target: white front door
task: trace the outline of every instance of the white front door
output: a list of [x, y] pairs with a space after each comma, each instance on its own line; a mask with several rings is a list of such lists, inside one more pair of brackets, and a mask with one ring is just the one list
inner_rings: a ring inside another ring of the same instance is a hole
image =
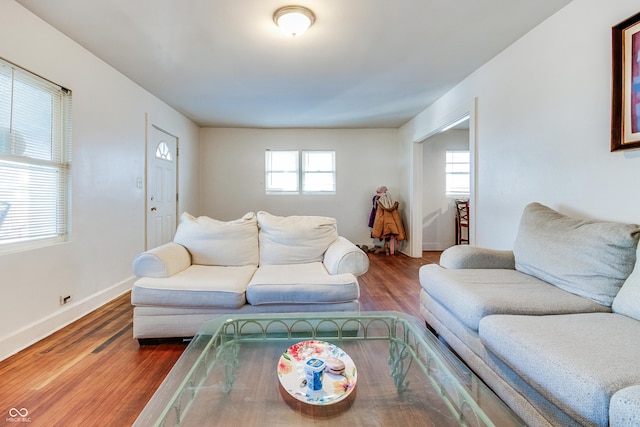
[[147, 217], [146, 248], [150, 249], [168, 242], [172, 241], [176, 230], [177, 200], [177, 138], [163, 131], [152, 125], [150, 129], [149, 139], [147, 145], [147, 176], [146, 201]]

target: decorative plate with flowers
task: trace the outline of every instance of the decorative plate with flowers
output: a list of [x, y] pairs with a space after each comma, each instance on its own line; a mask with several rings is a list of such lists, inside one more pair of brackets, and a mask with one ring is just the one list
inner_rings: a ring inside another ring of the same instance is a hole
[[[326, 341], [310, 340], [297, 343], [288, 348], [280, 357], [277, 368], [279, 381], [284, 389], [297, 400], [314, 405], [327, 405], [336, 403], [346, 398], [354, 389], [357, 379], [357, 370], [351, 358], [339, 347]], [[307, 387], [304, 372], [304, 364], [306, 360], [312, 357], [325, 360], [332, 358], [340, 359], [345, 365], [344, 374], [339, 375], [325, 372], [323, 378], [323, 390], [313, 391]]]

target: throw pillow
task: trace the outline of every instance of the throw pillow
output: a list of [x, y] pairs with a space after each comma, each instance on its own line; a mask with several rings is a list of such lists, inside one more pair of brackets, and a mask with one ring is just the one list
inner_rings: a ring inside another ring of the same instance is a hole
[[230, 221], [222, 221], [203, 216], [196, 218], [186, 212], [181, 215], [180, 222], [173, 241], [187, 248], [192, 257], [192, 264], [226, 266], [258, 265], [259, 258], [258, 249], [258, 230], [256, 217], [254, 213], [247, 213], [241, 218]]
[[636, 256], [636, 264], [634, 270], [624, 283], [622, 287], [613, 302], [612, 308], [614, 312], [628, 316], [640, 321], [640, 248], [637, 249]]
[[532, 203], [525, 208], [514, 247], [515, 266], [517, 270], [536, 277], [569, 292], [592, 300], [602, 305], [611, 306], [613, 300], [623, 283], [629, 276], [635, 265], [638, 240], [640, 236], [640, 226], [633, 224], [626, 224], [586, 220], [571, 218], [538, 203]]
[[338, 239], [337, 224], [334, 218], [315, 216], [291, 216], [283, 217], [272, 215], [261, 210], [257, 215], [259, 227], [260, 264], [296, 264], [322, 261], [324, 254], [331, 243]]

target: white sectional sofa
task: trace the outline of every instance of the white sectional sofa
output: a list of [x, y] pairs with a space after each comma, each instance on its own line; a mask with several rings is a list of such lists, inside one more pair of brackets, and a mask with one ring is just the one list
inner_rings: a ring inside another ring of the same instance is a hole
[[426, 321], [495, 392], [531, 426], [640, 426], [640, 265], [638, 247], [639, 225], [588, 221], [568, 217], [534, 202], [525, 208], [513, 251], [498, 251], [469, 246], [456, 246], [443, 252], [439, 265], [427, 265], [420, 268], [421, 296], [421, 313]]
[[345, 238], [338, 235], [336, 219], [317, 216], [297, 216], [279, 217], [262, 211], [257, 213], [249, 213], [235, 221], [220, 221], [204, 216], [196, 218], [187, 213], [181, 215], [174, 241], [137, 255], [133, 263], [133, 269], [138, 279], [133, 285], [131, 300], [134, 307], [133, 335], [143, 343], [148, 339], [175, 337], [192, 337], [205, 321], [219, 314], [234, 312], [254, 313], [271, 312], [358, 311], [360, 290], [357, 278], [368, 270], [369, 260], [366, 254]]

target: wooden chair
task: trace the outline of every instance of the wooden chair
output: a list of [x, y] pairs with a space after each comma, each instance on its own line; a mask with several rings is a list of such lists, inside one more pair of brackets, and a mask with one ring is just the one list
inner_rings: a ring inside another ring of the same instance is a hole
[[469, 244], [469, 200], [455, 200], [456, 208], [456, 245]]

